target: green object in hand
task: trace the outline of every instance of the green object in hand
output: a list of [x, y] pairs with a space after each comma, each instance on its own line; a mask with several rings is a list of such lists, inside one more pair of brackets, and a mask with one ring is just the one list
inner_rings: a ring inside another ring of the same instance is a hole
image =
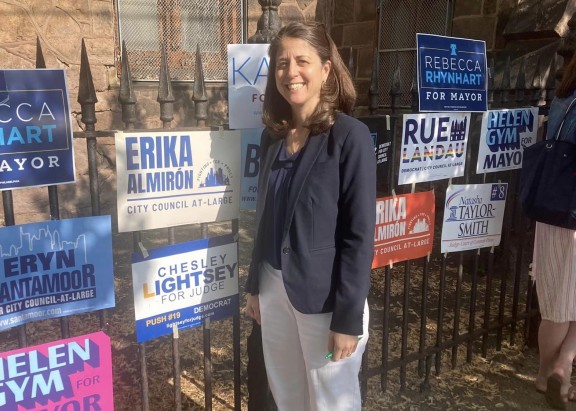
[[[328, 352], [325, 356], [326, 359], [332, 359], [334, 354], [332, 353], [334, 352]], [[359, 335], [358, 340], [360, 340], [364, 337], [362, 336], [360, 336]]]

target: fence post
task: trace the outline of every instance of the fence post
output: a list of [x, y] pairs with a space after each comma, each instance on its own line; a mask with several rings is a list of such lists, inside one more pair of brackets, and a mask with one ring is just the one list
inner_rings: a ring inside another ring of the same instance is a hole
[[80, 76], [79, 82], [78, 101], [81, 106], [82, 117], [81, 120], [86, 126], [86, 133], [89, 173], [92, 213], [94, 215], [100, 215], [98, 177], [96, 159], [96, 146], [95, 123], [96, 123], [95, 106], [97, 100], [85, 44], [84, 39], [82, 41]]
[[396, 56], [396, 66], [392, 76], [391, 89], [390, 88], [391, 104], [391, 111], [393, 115], [395, 114], [399, 104], [398, 100], [402, 93], [402, 84], [400, 71], [399, 64], [399, 58], [397, 53]]
[[278, 8], [281, 4], [283, 0], [258, 0], [259, 3], [262, 9], [262, 14], [257, 23], [257, 31], [253, 36], [248, 39], [248, 43], [270, 43], [271, 39], [278, 31], [281, 27], [281, 21], [278, 12]]
[[197, 45], [196, 54], [194, 79], [193, 98], [195, 109], [195, 118], [197, 127], [206, 127], [206, 123], [208, 107], [208, 101], [203, 70], [203, 65], [201, 57], [199, 45]]
[[163, 124], [163, 129], [169, 129], [174, 116], [173, 113], [173, 108], [175, 100], [172, 90], [171, 81], [168, 65], [166, 51], [165, 47], [162, 47], [158, 94], [157, 101], [160, 105], [160, 118]]
[[[50, 214], [50, 220], [59, 220], [60, 218], [59, 210], [58, 191], [57, 185], [48, 186], [48, 191]], [[41, 46], [40, 40], [37, 36], [36, 49], [36, 68], [46, 68], [45, 60], [43, 54]], [[69, 324], [68, 317], [66, 316], [60, 318], [61, 334], [62, 338], [70, 338]]]
[[[82, 116], [81, 120], [85, 125], [85, 132], [87, 148], [89, 183], [92, 215], [96, 216], [100, 215], [100, 202], [98, 176], [98, 170], [96, 154], [97, 141], [95, 127], [96, 120], [95, 107], [97, 100], [84, 39], [82, 39], [81, 56], [81, 62], [79, 80], [78, 102], [80, 103]], [[105, 310], [99, 310], [100, 329], [104, 329], [107, 325]]]
[[372, 68], [371, 82], [369, 90], [369, 109], [370, 115], [375, 115], [378, 108], [379, 90], [378, 80], [379, 66], [379, 56], [378, 49], [375, 47]]
[[[277, 407], [271, 394], [269, 387], [264, 363], [261, 333], [261, 327], [256, 321], [252, 321], [252, 330], [247, 342], [247, 354], [248, 358], [247, 369], [248, 411], [276, 411]], [[278, 8], [283, 0], [257, 0], [262, 8], [262, 14], [257, 23], [257, 31], [253, 36], [248, 39], [248, 43], [269, 43], [277, 32], [281, 27], [281, 21], [278, 15]]]
[[[121, 105], [122, 113], [122, 119], [125, 131], [134, 129], [136, 120], [136, 113], [135, 109], [136, 99], [134, 93], [131, 74], [125, 40], [122, 44], [120, 88], [118, 99]], [[145, 343], [139, 343], [138, 345], [141, 370], [141, 391], [142, 411], [149, 411], [149, 391], [146, 358], [146, 348]], [[136, 230], [133, 234], [133, 248], [138, 250], [138, 245], [141, 241], [141, 233]]]

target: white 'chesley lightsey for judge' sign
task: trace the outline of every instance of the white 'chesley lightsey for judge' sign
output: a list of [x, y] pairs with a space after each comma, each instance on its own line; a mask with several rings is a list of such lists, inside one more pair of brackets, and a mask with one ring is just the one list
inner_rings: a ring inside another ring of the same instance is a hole
[[174, 325], [179, 329], [200, 326], [205, 319], [217, 320], [231, 316], [238, 312], [239, 305], [238, 284], [238, 245], [231, 235], [202, 239], [149, 250], [149, 255], [145, 257], [139, 252], [134, 253], [132, 259], [132, 272], [137, 342], [143, 342], [163, 335], [172, 334]]
[[118, 228], [120, 232], [136, 231], [189, 224], [229, 220], [238, 218], [240, 187], [240, 131], [167, 131], [156, 132], [118, 132], [116, 135]]

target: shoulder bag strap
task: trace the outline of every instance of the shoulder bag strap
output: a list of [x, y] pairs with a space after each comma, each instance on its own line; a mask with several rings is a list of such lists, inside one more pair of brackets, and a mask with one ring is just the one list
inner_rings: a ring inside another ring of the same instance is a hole
[[563, 125], [568, 114], [569, 113], [576, 102], [576, 98], [574, 98], [571, 102], [567, 108], [557, 132], [555, 138], [553, 138], [557, 141], [558, 141]]

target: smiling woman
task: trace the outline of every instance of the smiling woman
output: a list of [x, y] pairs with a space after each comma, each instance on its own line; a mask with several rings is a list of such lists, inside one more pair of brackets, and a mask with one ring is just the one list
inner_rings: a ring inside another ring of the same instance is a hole
[[289, 37], [282, 40], [278, 53], [275, 74], [277, 87], [279, 92], [292, 108], [293, 120], [296, 125], [303, 125], [312, 114], [320, 101], [321, 88], [327, 78], [330, 71], [331, 64], [330, 60], [322, 61], [313, 48], [305, 40]]
[[368, 294], [374, 243], [376, 163], [371, 135], [366, 126], [350, 116], [356, 95], [351, 78], [333, 42], [321, 23], [290, 23], [280, 30], [269, 47], [270, 65], [263, 110], [263, 122], [267, 127], [262, 135], [257, 216], [257, 232], [246, 288], [248, 293], [246, 313], [262, 325], [262, 345], [269, 384], [279, 410], [312, 410], [359, 411], [361, 406], [358, 372], [368, 337], [368, 312], [366, 300]]

